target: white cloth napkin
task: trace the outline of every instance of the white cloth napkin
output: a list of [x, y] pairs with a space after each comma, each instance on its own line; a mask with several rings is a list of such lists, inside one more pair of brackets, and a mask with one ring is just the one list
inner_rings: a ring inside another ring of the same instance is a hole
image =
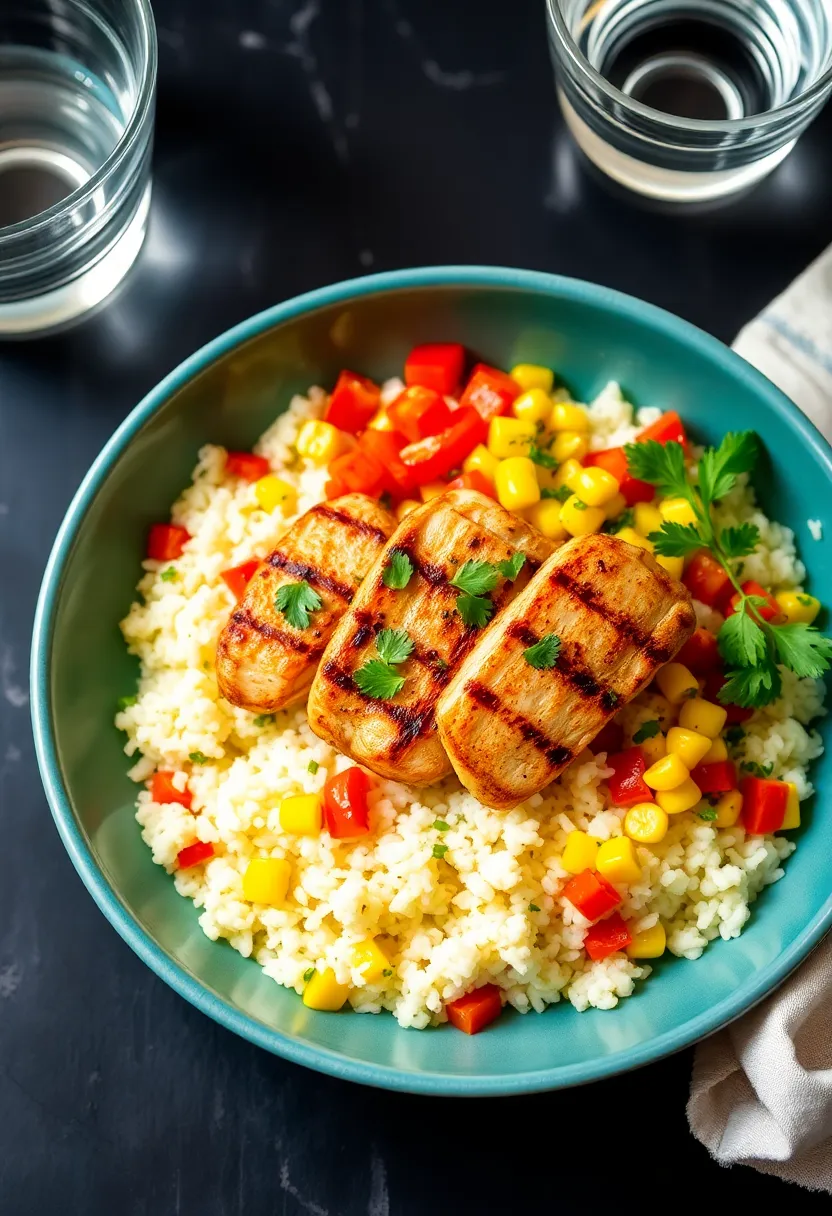
[[[741, 1019], [697, 1046], [687, 1113], [692, 1132], [722, 1165], [743, 1164], [811, 1189], [832, 1193], [832, 934], [775, 994]], [[832, 439], [832, 245], [761, 314], [742, 329], [733, 348], [766, 375], [800, 407], [828, 439]]]

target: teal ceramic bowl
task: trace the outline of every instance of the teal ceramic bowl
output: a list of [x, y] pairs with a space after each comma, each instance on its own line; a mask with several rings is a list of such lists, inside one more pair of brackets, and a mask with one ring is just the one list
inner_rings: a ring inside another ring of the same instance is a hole
[[[401, 1030], [391, 1016], [314, 1013], [225, 944], [210, 942], [200, 931], [193, 905], [179, 897], [140, 839], [122, 737], [111, 724], [117, 698], [136, 684], [136, 665], [124, 650], [117, 625], [131, 602], [149, 523], [167, 515], [206, 440], [246, 449], [294, 393], [314, 383], [331, 384], [343, 365], [380, 379], [399, 372], [409, 347], [427, 340], [457, 340], [482, 359], [506, 367], [523, 360], [555, 367], [584, 401], [615, 377], [636, 402], [678, 409], [698, 439], [715, 443], [727, 429], [756, 429], [767, 449], [757, 479], [765, 509], [796, 531], [815, 595], [832, 602], [830, 544], [811, 541], [805, 520], [825, 513], [832, 471], [829, 448], [802, 415], [773, 386], [718, 342], [665, 312], [597, 286], [528, 272], [485, 268], [440, 268], [385, 274], [316, 291], [262, 313], [209, 344], [168, 376], [128, 417], [95, 461], [66, 515], [47, 568], [37, 612], [32, 660], [33, 720], [40, 769], [56, 824], [76, 868], [104, 914], [136, 953], [175, 990], [218, 1022], [268, 1050], [322, 1072], [382, 1087], [441, 1095], [491, 1095], [553, 1089], [611, 1075], [655, 1060], [716, 1030], [764, 997], [799, 963], [831, 924], [832, 902], [825, 858], [832, 854], [832, 816], [826, 806], [810, 809], [784, 880], [765, 891], [740, 939], [715, 942], [700, 961], [662, 960], [656, 975], [614, 1011], [577, 1013], [567, 1002], [539, 1015], [508, 1012], [484, 1034], [470, 1038], [448, 1027], [421, 1032]], [[830, 756], [817, 765], [815, 781], [822, 790], [832, 779]]]

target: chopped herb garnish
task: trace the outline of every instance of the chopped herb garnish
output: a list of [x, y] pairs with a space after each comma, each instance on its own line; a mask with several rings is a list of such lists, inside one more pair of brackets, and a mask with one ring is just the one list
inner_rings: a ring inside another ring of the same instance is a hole
[[537, 904], [533, 903], [529, 903], [528, 910], [534, 912], [540, 912], [541, 910]]
[[498, 581], [499, 572], [496, 566], [486, 561], [467, 560], [450, 581], [451, 585], [472, 596], [480, 596], [494, 589]]
[[274, 720], [274, 715], [270, 714], [259, 714], [253, 720], [253, 724], [257, 727], [263, 727], [265, 726]]
[[409, 657], [413, 650], [414, 644], [407, 631], [403, 629], [383, 629], [376, 638], [376, 645], [379, 657], [385, 663], [395, 665], [403, 662]]
[[315, 590], [305, 581], [283, 584], [278, 590], [275, 602], [275, 609], [282, 613], [289, 624], [296, 629], [302, 630], [308, 628], [310, 613], [322, 608], [322, 600]]
[[713, 808], [709, 808], [698, 811], [698, 816], [701, 820], [708, 821], [714, 821], [718, 816], [718, 811]]
[[726, 743], [732, 746], [736, 746], [745, 736], [745, 731], [738, 725], [732, 725], [724, 732], [724, 739]]
[[308, 983], [315, 974], [316, 968], [312, 967], [303, 972], [303, 982]]
[[632, 508], [625, 508], [618, 516], [613, 519], [606, 521], [601, 530], [609, 534], [616, 534], [626, 527], [633, 527], [635, 520], [634, 512]]
[[587, 506], [588, 504], [576, 496], [575, 495], [574, 502], [574, 509], [579, 511], [583, 511], [587, 510]]
[[406, 630], [384, 629], [377, 635], [376, 646], [379, 657], [368, 660], [361, 668], [356, 671], [353, 678], [360, 691], [372, 698], [382, 700], [390, 699], [400, 691], [405, 682], [405, 677], [398, 674], [394, 666], [405, 661], [412, 652], [414, 644]]
[[770, 777], [774, 767], [773, 763], [762, 765], [753, 761], [742, 761], [741, 768], [755, 776], [764, 779]]
[[523, 553], [517, 552], [509, 559], [497, 563], [497, 567], [500, 573], [509, 581], [515, 581], [526, 561], [526, 557]]
[[209, 763], [209, 758], [200, 751], [196, 751], [189, 753], [189, 759], [192, 763], [201, 765]]
[[812, 596], [805, 594], [798, 594], [797, 597], [798, 602], [803, 606], [809, 607], [814, 605], [814, 600]]
[[527, 663], [534, 668], [542, 670], [552, 668], [556, 665], [561, 646], [561, 639], [554, 633], [543, 636], [538, 642], [524, 650], [524, 657]]
[[434, 844], [432, 851], [432, 856], [436, 859], [442, 859], [448, 851], [449, 846], [444, 844]]
[[447, 822], [440, 819], [434, 820], [433, 826], [437, 831], [444, 832], [450, 830], [450, 826]]
[[171, 566], [160, 572], [160, 576], [161, 580], [167, 582], [176, 580], [178, 577], [178, 572], [176, 568]]
[[610, 706], [615, 706], [619, 700], [619, 695], [612, 690], [607, 690], [604, 695], [604, 698]]
[[554, 499], [563, 503], [571, 496], [572, 492], [566, 485], [556, 488], [542, 488], [540, 492], [542, 499]]
[[122, 711], [136, 704], [138, 696], [134, 695], [120, 697], [117, 702], [118, 708]]
[[659, 734], [661, 729], [659, 720], [650, 720], [642, 723], [633, 735], [633, 743], [638, 744]]
[[465, 594], [458, 597], [456, 603], [457, 609], [465, 625], [471, 628], [483, 628], [488, 622], [494, 611], [494, 605], [489, 599], [479, 596]]
[[307, 766], [307, 770], [310, 774], [315, 775], [319, 770], [320, 764], [315, 760], [313, 759], [309, 761]]
[[549, 453], [536, 444], [532, 443], [529, 450], [529, 458], [534, 464], [549, 470], [556, 470], [558, 467], [558, 461]]
[[413, 565], [409, 556], [402, 551], [394, 550], [391, 554], [383, 572], [382, 578], [384, 585], [393, 590], [400, 590], [406, 588], [413, 574]]
[[388, 978], [393, 975], [393, 971], [391, 968], [387, 968], [382, 971], [382, 976]]

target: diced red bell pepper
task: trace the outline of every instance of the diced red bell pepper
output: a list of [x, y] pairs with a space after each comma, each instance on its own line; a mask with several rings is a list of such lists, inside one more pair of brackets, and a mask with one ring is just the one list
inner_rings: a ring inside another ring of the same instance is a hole
[[733, 588], [730, 577], [725, 569], [708, 551], [703, 549], [694, 554], [684, 572], [682, 581], [695, 599], [718, 611], [723, 611]]
[[762, 835], [778, 831], [782, 826], [786, 812], [789, 794], [788, 784], [777, 780], [748, 776], [741, 781], [740, 785], [743, 801], [741, 813], [742, 822], [749, 834]]
[[375, 498], [383, 491], [386, 478], [383, 463], [372, 454], [359, 446], [333, 460], [328, 467], [330, 478], [326, 485], [326, 492], [328, 499], [349, 493], [362, 493]]
[[414, 488], [412, 470], [403, 463], [400, 454], [406, 443], [405, 437], [397, 432], [389, 432], [369, 429], [364, 432], [359, 441], [359, 448], [381, 465], [383, 480], [383, 488], [395, 499], [402, 499]]
[[[774, 620], [782, 615], [782, 609], [772, 594], [768, 593], [756, 580], [748, 580], [741, 584], [743, 594], [763, 599], [766, 603], [754, 605], [756, 612], [766, 621]], [[726, 617], [735, 614], [738, 610], [741, 595], [737, 591], [730, 599], [725, 609]]]
[[221, 572], [221, 577], [238, 601], [242, 598], [246, 588], [260, 563], [259, 559], [252, 559], [236, 567]]
[[486, 422], [497, 416], [508, 413], [513, 402], [520, 394], [521, 388], [510, 376], [498, 369], [480, 363], [475, 366], [460, 399], [460, 407], [474, 407]]
[[422, 439], [440, 433], [451, 425], [453, 420], [452, 412], [442, 396], [432, 389], [413, 384], [404, 390], [388, 407], [387, 413], [394, 428], [405, 436], [406, 442], [417, 442]]
[[628, 506], [633, 506], [640, 502], [651, 502], [655, 495], [655, 487], [646, 482], [636, 478], [629, 472], [626, 454], [622, 446], [588, 453], [583, 461], [584, 467], [599, 467], [608, 472], [618, 480], [621, 492]]
[[637, 437], [636, 442], [644, 442], [652, 439], [662, 444], [673, 441], [681, 444], [687, 456], [689, 448], [688, 439], [682, 422], [679, 415], [676, 411], [667, 411], [659, 417], [656, 422], [645, 428]]
[[497, 1018], [503, 1010], [499, 987], [492, 984], [486, 984], [447, 1004], [446, 1009], [449, 1022], [458, 1029], [470, 1035], [476, 1034]]
[[590, 921], [596, 921], [621, 903], [621, 898], [615, 887], [601, 875], [587, 868], [571, 879], [563, 889], [562, 894], [576, 909]]
[[404, 448], [400, 454], [402, 461], [413, 470], [413, 485], [420, 486], [440, 478], [461, 465], [463, 461], [478, 444], [484, 442], [487, 434], [487, 426], [477, 409], [466, 407], [453, 412], [453, 425], [438, 435], [429, 437]]
[[158, 771], [153, 774], [150, 789], [152, 800], [157, 803], [178, 803], [187, 809], [191, 808], [192, 796], [189, 790], [178, 790], [173, 783], [173, 773], [169, 771]]
[[720, 666], [720, 657], [716, 636], [704, 627], [698, 627], [676, 655], [676, 661], [683, 664], [696, 676], [703, 676]]
[[332, 837], [339, 839], [356, 837], [369, 833], [369, 814], [367, 796], [370, 786], [370, 780], [365, 772], [354, 765], [326, 781], [323, 792], [323, 807], [324, 825]]
[[705, 677], [704, 692], [705, 699], [724, 706], [727, 712], [726, 725], [733, 725], [739, 724], [753, 717], [753, 709], [741, 707], [730, 703], [724, 703], [719, 699], [719, 694], [727, 679], [722, 669], [718, 668], [711, 672]]
[[591, 926], [585, 936], [583, 945], [590, 958], [594, 961], [599, 961], [616, 952], [625, 950], [632, 940], [632, 935], [626, 923], [619, 913], [615, 912], [607, 918]]
[[152, 560], [161, 561], [168, 561], [178, 559], [182, 554], [184, 545], [192, 538], [186, 529], [172, 524], [153, 524], [149, 530], [147, 542], [147, 557]]
[[720, 794], [736, 789], [737, 785], [736, 768], [731, 760], [699, 764], [691, 771], [691, 777], [703, 795]]
[[225, 470], [228, 475], [237, 477], [250, 482], [254, 482], [267, 475], [271, 471], [267, 458], [248, 452], [237, 452], [229, 451], [227, 455]]
[[465, 362], [465, 348], [459, 343], [430, 343], [415, 347], [408, 356], [404, 366], [404, 379], [408, 386], [422, 386], [441, 394], [452, 394], [461, 381]]
[[378, 410], [380, 402], [380, 389], [372, 380], [344, 369], [339, 376], [324, 415], [325, 420], [341, 430], [355, 434], [364, 429]]
[[605, 764], [614, 770], [608, 781], [609, 792], [615, 806], [628, 806], [640, 802], [653, 800], [652, 793], [642, 778], [647, 768], [642, 751], [637, 745], [628, 749], [608, 756]]
[[591, 750], [596, 753], [602, 751], [609, 753], [615, 753], [620, 750], [624, 737], [623, 728], [616, 722], [610, 719], [590, 743]]
[[198, 841], [180, 850], [177, 855], [177, 868], [182, 869], [190, 868], [207, 860], [214, 856], [214, 845], [209, 842]]
[[465, 473], [448, 483], [447, 489], [469, 489], [477, 491], [492, 498], [496, 498], [496, 491], [494, 485], [480, 470], [475, 469], [469, 472]]

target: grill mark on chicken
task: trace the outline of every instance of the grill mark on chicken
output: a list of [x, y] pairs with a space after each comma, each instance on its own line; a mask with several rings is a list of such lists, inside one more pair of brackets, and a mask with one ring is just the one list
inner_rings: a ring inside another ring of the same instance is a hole
[[589, 610], [601, 616], [621, 635], [627, 637], [653, 661], [659, 665], [668, 662], [674, 652], [666, 647], [656, 645], [651, 634], [636, 627], [630, 618], [616, 612], [595, 589], [573, 578], [565, 569], [556, 568], [550, 576], [551, 584], [574, 596]]
[[352, 675], [334, 661], [327, 661], [320, 670], [321, 674], [342, 690], [350, 693], [371, 704], [386, 715], [396, 725], [396, 738], [387, 750], [387, 755], [393, 759], [413, 743], [433, 725], [435, 704], [439, 693], [425, 698], [414, 706], [407, 706], [373, 698], [358, 688]]
[[231, 624], [244, 631], [250, 629], [271, 641], [278, 642], [296, 653], [315, 657], [323, 652], [323, 646], [314, 646], [301, 637], [273, 625], [256, 617], [246, 609], [241, 609], [234, 612], [230, 619]]
[[554, 743], [548, 736], [525, 717], [512, 711], [504, 705], [497, 694], [477, 681], [468, 681], [465, 686], [467, 692], [477, 704], [500, 717], [502, 721], [516, 729], [524, 740], [531, 743], [535, 748], [544, 754], [552, 765], [563, 765], [573, 756], [570, 750]]
[[337, 522], [365, 536], [374, 538], [382, 544], [386, 543], [388, 536], [385, 532], [366, 521], [352, 516], [345, 512], [340, 511], [326, 504], [321, 503], [311, 508], [310, 513], [323, 518]]
[[312, 585], [326, 590], [342, 599], [347, 603], [351, 602], [355, 593], [354, 588], [323, 572], [312, 566], [293, 560], [278, 550], [274, 550], [267, 559], [268, 564]]

